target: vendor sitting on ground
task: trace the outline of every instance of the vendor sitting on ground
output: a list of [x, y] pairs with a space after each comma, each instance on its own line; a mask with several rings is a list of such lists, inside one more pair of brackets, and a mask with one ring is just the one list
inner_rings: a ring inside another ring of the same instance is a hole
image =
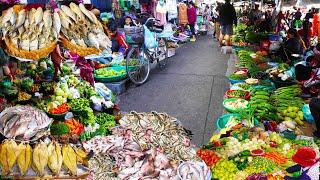
[[316, 97], [311, 100], [309, 105], [311, 113], [314, 119], [316, 126], [316, 131], [314, 131], [313, 135], [318, 138], [320, 138], [320, 98], [318, 97]]
[[108, 30], [109, 34], [108, 35], [112, 42], [112, 49], [111, 47], [112, 53], [120, 53], [124, 55], [127, 52], [128, 48], [128, 44], [126, 42], [124, 37], [117, 30], [117, 25], [114, 19], [109, 19], [108, 24]]
[[287, 32], [287, 39], [279, 50], [278, 49], [277, 56], [278, 56], [284, 61], [288, 63], [292, 63], [293, 60], [292, 55], [295, 54], [302, 55], [305, 49], [306, 49], [305, 45], [303, 41], [299, 35], [296, 29], [290, 28]]
[[297, 80], [302, 85], [302, 89], [307, 98], [309, 97], [316, 96], [320, 93], [320, 43], [315, 46], [312, 51], [307, 52], [306, 54], [308, 54], [306, 59], [305, 62], [300, 63], [295, 66], [296, 81]]

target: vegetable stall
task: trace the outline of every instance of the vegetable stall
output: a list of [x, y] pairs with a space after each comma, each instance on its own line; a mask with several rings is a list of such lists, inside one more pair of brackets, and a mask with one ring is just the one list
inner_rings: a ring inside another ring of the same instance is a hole
[[[291, 178], [304, 179], [304, 178], [319, 179], [319, 164], [316, 159], [319, 152], [319, 139], [314, 138], [310, 133], [312, 130], [312, 121], [308, 107], [308, 101], [302, 98], [302, 92], [301, 85], [296, 83], [295, 78], [294, 65], [281, 62], [272, 53], [272, 49], [265, 49], [261, 42], [270, 36], [274, 37], [276, 35], [259, 33], [254, 34], [252, 29], [243, 24], [239, 24], [235, 30], [233, 50], [237, 59], [235, 71], [228, 76], [230, 83], [230, 88], [225, 94], [223, 103], [226, 113], [219, 118], [216, 123], [217, 130], [211, 138], [209, 143], [201, 147], [197, 152], [198, 156], [202, 158], [211, 170], [213, 179], [227, 180], [266, 179], [287, 179]], [[307, 167], [315, 170], [313, 172], [306, 171]], [[303, 157], [312, 163], [304, 163]], [[296, 167], [306, 168], [304, 170]]]

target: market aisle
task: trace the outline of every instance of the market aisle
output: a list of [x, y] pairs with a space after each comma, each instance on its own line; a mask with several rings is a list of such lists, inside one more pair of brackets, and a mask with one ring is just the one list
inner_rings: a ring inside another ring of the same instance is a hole
[[215, 128], [215, 121], [223, 112], [223, 108], [222, 104], [223, 96], [228, 87], [228, 82], [225, 75], [228, 67], [228, 62], [229, 56], [221, 54], [216, 42], [213, 42], [212, 36], [203, 36], [195, 43], [188, 43], [179, 48], [175, 57], [169, 59], [166, 69], [162, 71], [156, 69], [152, 70], [149, 81], [143, 85], [138, 87], [132, 87], [126, 92], [120, 96], [120, 102], [121, 110], [126, 111], [135, 110], [139, 112], [146, 112], [151, 111], [166, 112], [172, 116], [178, 118], [186, 128], [191, 130], [194, 133], [193, 142], [199, 145], [205, 144], [211, 136]]

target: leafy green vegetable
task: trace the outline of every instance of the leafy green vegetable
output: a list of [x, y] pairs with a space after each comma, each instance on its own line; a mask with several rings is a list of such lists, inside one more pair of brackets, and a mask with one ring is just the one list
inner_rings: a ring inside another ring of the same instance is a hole
[[231, 74], [229, 77], [229, 79], [236, 80], [243, 80], [247, 79], [247, 76], [242, 74]]
[[101, 113], [97, 115], [96, 119], [96, 123], [98, 123], [100, 125], [104, 125], [106, 123], [112, 121], [110, 122], [114, 122], [115, 121], [115, 117], [106, 113]]
[[69, 104], [71, 107], [73, 111], [81, 111], [85, 109], [86, 107], [90, 107], [90, 101], [88, 99], [84, 98], [80, 98], [76, 99], [71, 100], [71, 102]]
[[50, 130], [51, 134], [54, 135], [61, 135], [68, 134], [69, 132], [69, 128], [66, 124], [62, 123], [57, 123], [59, 124], [55, 124], [51, 125]]
[[90, 139], [96, 136], [103, 136], [107, 134], [107, 130], [103, 127], [100, 126], [100, 127], [93, 132], [84, 131], [84, 132], [80, 134], [80, 139], [81, 141], [85, 141]]

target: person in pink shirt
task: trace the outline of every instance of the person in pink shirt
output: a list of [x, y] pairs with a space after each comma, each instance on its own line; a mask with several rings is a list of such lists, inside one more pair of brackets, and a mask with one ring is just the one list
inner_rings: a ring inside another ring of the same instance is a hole
[[195, 40], [196, 42], [195, 34], [196, 36], [195, 31], [195, 25], [197, 17], [196, 9], [194, 4], [193, 2], [189, 2], [188, 5], [187, 13], [188, 19], [188, 23], [190, 27], [190, 29], [192, 33], [192, 37], [190, 41], [194, 42]]

